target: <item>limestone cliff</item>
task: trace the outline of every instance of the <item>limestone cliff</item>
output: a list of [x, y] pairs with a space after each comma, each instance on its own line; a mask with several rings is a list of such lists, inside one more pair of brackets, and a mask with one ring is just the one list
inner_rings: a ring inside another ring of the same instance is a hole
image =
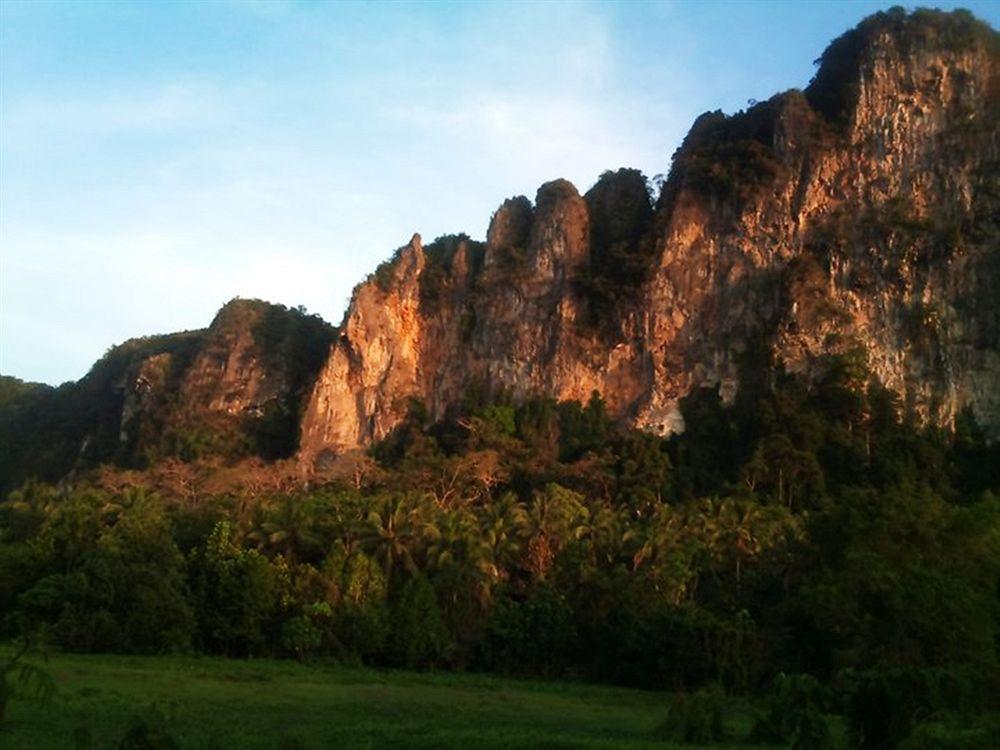
[[732, 117], [713, 112], [700, 117], [680, 149], [654, 208], [634, 170], [607, 173], [585, 197], [562, 179], [541, 186], [533, 204], [522, 196], [506, 201], [493, 216], [484, 248], [466, 238], [446, 238], [425, 249], [418, 235], [375, 275], [357, 288], [343, 325], [311, 393], [302, 426], [303, 456], [363, 445], [386, 435], [404, 416], [408, 399], [420, 399], [436, 418], [459, 406], [469, 389], [584, 400], [597, 390], [615, 415], [642, 428], [664, 433], [684, 429], [678, 401], [697, 386], [717, 387], [730, 399], [760, 353], [788, 369], [817, 377], [829, 355], [860, 351], [872, 372], [920, 418], [946, 424], [967, 405], [994, 436], [1000, 435], [1000, 319], [993, 299], [1000, 290], [1000, 60], [996, 33], [964, 12], [878, 13], [831, 44], [812, 83], [803, 91], [788, 91]]
[[270, 458], [291, 453], [297, 445], [298, 404], [301, 388], [310, 385], [333, 332], [320, 319], [260, 301], [237, 299], [223, 306], [209, 327], [197, 336], [197, 345], [185, 351], [165, 351], [132, 360], [118, 384], [123, 400], [120, 418], [119, 447], [131, 456], [261, 453]]
[[300, 405], [324, 359], [335, 330], [315, 316], [256, 300], [235, 300], [223, 306], [208, 329], [131, 340], [113, 348], [79, 381], [58, 387], [20, 387], [16, 396], [0, 403], [0, 489], [8, 489], [33, 476], [52, 481], [76, 469], [109, 462], [135, 467], [168, 455], [181, 457], [261, 455], [267, 459], [290, 455], [297, 449]]

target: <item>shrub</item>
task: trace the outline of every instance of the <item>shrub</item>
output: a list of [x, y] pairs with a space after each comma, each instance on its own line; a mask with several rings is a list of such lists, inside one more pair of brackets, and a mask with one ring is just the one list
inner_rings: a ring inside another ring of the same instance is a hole
[[374, 659], [383, 654], [386, 650], [391, 631], [390, 617], [385, 604], [379, 600], [362, 604], [346, 603], [335, 613], [330, 629], [334, 635], [336, 655], [341, 660], [351, 662]]
[[843, 676], [845, 683], [845, 702], [844, 709], [851, 745], [861, 750], [895, 748], [910, 737], [919, 722], [952, 700], [951, 691], [961, 690], [953, 674], [944, 670], [895, 668], [889, 669], [845, 672]]
[[723, 721], [725, 706], [725, 697], [717, 690], [703, 689], [691, 694], [680, 694], [674, 697], [668, 709], [667, 719], [654, 731], [657, 738], [680, 743], [707, 744], [715, 743], [724, 739], [724, 730]]
[[834, 747], [830, 726], [824, 714], [829, 707], [832, 699], [831, 692], [810, 675], [780, 675], [768, 700], [768, 710], [765, 716], [759, 717], [752, 732], [752, 739], [763, 742], [789, 742], [793, 750], [826, 750]]
[[324, 620], [328, 619], [331, 613], [329, 606], [324, 603], [308, 607], [306, 613], [294, 617], [288, 620], [282, 625], [280, 637], [281, 646], [286, 651], [302, 661], [315, 654], [322, 644], [323, 640], [323, 632], [322, 625]]
[[119, 750], [175, 750], [181, 746], [168, 730], [171, 718], [154, 706], [149, 709], [148, 716], [137, 716], [133, 717], [128, 728], [117, 746]]
[[899, 745], [899, 750], [977, 750], [1000, 747], [1000, 719], [980, 720], [977, 726], [970, 726], [967, 717], [955, 723], [945, 722], [927, 722], [917, 726], [909, 738]]

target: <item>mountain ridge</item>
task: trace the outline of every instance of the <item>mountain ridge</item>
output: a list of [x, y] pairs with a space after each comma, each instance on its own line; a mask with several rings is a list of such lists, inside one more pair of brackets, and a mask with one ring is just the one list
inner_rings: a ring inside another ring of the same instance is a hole
[[207, 330], [132, 341], [115, 348], [76, 384], [1, 398], [0, 464], [11, 483], [36, 473], [52, 480], [79, 466], [111, 461], [132, 465], [170, 455], [251, 454], [274, 458], [298, 455], [305, 463], [377, 442], [401, 424], [415, 399], [437, 420], [459, 409], [470, 390], [584, 401], [597, 391], [615, 418], [659, 435], [684, 430], [679, 402], [696, 388], [716, 388], [726, 403], [754, 373], [777, 367], [818, 379], [832, 356], [855, 356], [922, 421], [948, 426], [967, 407], [993, 438], [1000, 436], [1000, 318], [990, 302], [999, 287], [1000, 46], [997, 33], [967, 13], [892, 10], [869, 17], [830, 44], [809, 87], [776, 95], [730, 117], [718, 112], [700, 115], [674, 156], [669, 176], [654, 204], [641, 173], [626, 169], [605, 173], [584, 196], [563, 179], [540, 186], [534, 202], [521, 195], [507, 200], [494, 212], [484, 244], [458, 234], [424, 245], [418, 234], [356, 288], [341, 324], [335, 328], [306, 313], [252, 300], [229, 302]]

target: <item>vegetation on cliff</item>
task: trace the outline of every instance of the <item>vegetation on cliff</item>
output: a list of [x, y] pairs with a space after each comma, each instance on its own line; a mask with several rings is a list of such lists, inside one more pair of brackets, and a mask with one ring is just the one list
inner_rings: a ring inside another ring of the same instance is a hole
[[636, 298], [641, 285], [648, 279], [655, 257], [655, 245], [647, 233], [654, 216], [648, 181], [639, 170], [622, 168], [614, 172], [606, 171], [585, 195], [590, 221], [590, 257], [588, 266], [578, 283], [587, 300], [591, 323], [619, 335], [615, 325], [625, 318]]
[[819, 67], [805, 93], [811, 105], [833, 122], [843, 127], [847, 125], [856, 103], [862, 65], [881, 35], [892, 39], [902, 54], [906, 55], [917, 49], [933, 49], [949, 51], [968, 50], [982, 44], [992, 55], [1000, 55], [1000, 41], [995, 30], [965, 9], [946, 12], [934, 9], [919, 8], [909, 13], [899, 5], [867, 17], [855, 27], [835, 39], [815, 62]]

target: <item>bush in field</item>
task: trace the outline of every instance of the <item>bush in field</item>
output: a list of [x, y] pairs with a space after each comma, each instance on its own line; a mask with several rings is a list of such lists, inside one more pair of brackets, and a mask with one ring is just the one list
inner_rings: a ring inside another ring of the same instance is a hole
[[180, 745], [170, 732], [171, 718], [155, 705], [149, 708], [146, 716], [134, 716], [131, 720], [129, 726], [117, 746], [119, 750], [179, 750]]
[[694, 693], [677, 695], [670, 703], [666, 720], [654, 731], [658, 738], [680, 743], [705, 744], [715, 743], [724, 739], [724, 730], [723, 721], [726, 710], [724, 696], [716, 690], [703, 689]]
[[824, 715], [833, 700], [830, 691], [811, 675], [780, 675], [768, 700], [768, 707], [766, 715], [758, 719], [752, 733], [753, 739], [763, 742], [789, 742], [793, 750], [832, 750], [834, 744], [829, 723]]
[[860, 671], [849, 671], [843, 675], [845, 686], [844, 712], [852, 747], [867, 750], [896, 747], [910, 736], [919, 722], [931, 715], [948, 698], [938, 689], [946, 683], [947, 675], [943, 670], [894, 668]]
[[541, 586], [521, 602], [506, 597], [498, 600], [485, 625], [480, 645], [480, 658], [486, 668], [503, 672], [557, 674], [565, 671], [571, 664], [570, 649], [577, 639], [572, 610], [565, 597], [549, 586]]
[[303, 613], [285, 621], [282, 626], [280, 636], [280, 643], [285, 652], [290, 654], [302, 661], [316, 654], [322, 646], [324, 638], [324, 632], [328, 630], [333, 611], [327, 603], [321, 602], [305, 607]]

